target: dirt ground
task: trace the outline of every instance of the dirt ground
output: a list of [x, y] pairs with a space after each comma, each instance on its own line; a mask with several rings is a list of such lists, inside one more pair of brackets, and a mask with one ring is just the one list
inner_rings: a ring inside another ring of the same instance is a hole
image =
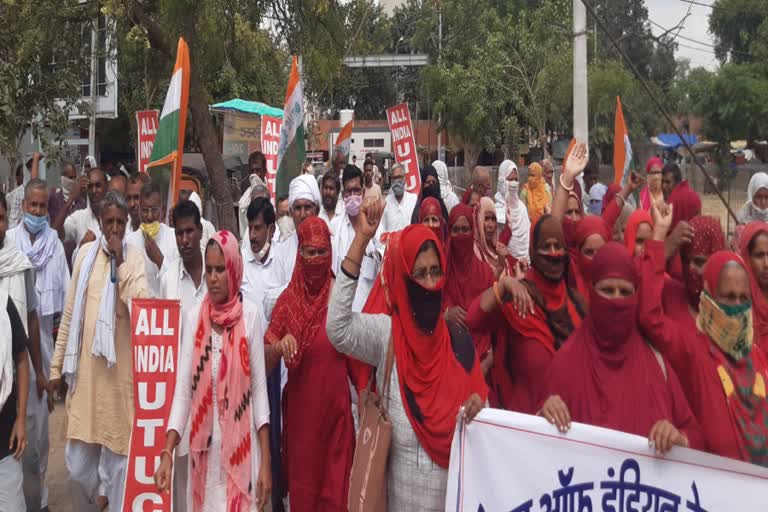
[[47, 480], [49, 491], [49, 507], [52, 512], [75, 512], [70, 499], [68, 476], [64, 459], [65, 435], [65, 410], [63, 402], [59, 402], [49, 420], [49, 427], [50, 449], [48, 467]]

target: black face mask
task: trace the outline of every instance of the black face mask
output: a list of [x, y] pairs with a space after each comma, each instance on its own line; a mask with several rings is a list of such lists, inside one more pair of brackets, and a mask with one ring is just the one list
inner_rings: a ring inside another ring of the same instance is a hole
[[553, 256], [537, 254], [532, 259], [532, 266], [541, 273], [543, 277], [552, 282], [558, 282], [562, 280], [568, 265], [568, 256]]
[[422, 190], [422, 194], [423, 198], [432, 197], [438, 199], [441, 197], [439, 186], [439, 184], [431, 184], [423, 187]]
[[437, 324], [442, 308], [442, 290], [428, 290], [409, 279], [406, 279], [406, 287], [413, 316], [417, 326], [420, 330], [426, 334], [432, 334]]

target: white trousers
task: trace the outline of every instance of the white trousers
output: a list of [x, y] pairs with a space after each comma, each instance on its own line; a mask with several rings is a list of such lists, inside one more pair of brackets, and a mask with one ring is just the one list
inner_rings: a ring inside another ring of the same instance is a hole
[[188, 473], [189, 455], [175, 457], [173, 469], [173, 510], [176, 512], [188, 512], [187, 501], [189, 489], [188, 488]]
[[23, 489], [23, 472], [21, 462], [15, 459], [11, 454], [0, 460], [0, 510], [6, 511], [26, 511], [26, 506]]
[[28, 443], [22, 458], [24, 481], [24, 495], [30, 512], [37, 512], [48, 506], [48, 490], [45, 480], [48, 462], [49, 446], [47, 394], [43, 395], [42, 399], [38, 398], [34, 375], [30, 382], [26, 422]]
[[109, 511], [121, 511], [128, 457], [116, 454], [105, 446], [71, 439], [67, 441], [65, 452], [65, 462], [70, 475], [71, 491], [73, 503], [76, 511], [97, 511], [96, 500], [97, 496], [106, 496], [109, 501]]

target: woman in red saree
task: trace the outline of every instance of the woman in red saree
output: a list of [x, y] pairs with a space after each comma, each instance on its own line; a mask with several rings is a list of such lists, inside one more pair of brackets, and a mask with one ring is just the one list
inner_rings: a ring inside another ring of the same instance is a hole
[[669, 197], [668, 203], [672, 206], [672, 223], [669, 234], [665, 242], [668, 271], [671, 276], [677, 279], [682, 279], [684, 274], [681, 250], [695, 235], [695, 231], [690, 224], [691, 220], [701, 214], [702, 203], [697, 193], [692, 189], [687, 181], [683, 181], [675, 187]]
[[642, 436], [647, 436], [659, 452], [666, 453], [672, 445], [701, 447], [701, 431], [690, 409], [675, 372], [642, 338], [637, 322], [639, 277], [635, 268], [634, 259], [620, 243], [608, 242], [596, 253], [589, 290], [592, 312], [572, 334], [565, 345], [556, 353], [548, 371], [542, 396], [546, 398], [540, 414], [562, 431], [569, 430], [571, 420]]
[[442, 208], [438, 200], [432, 197], [426, 197], [421, 203], [419, 210], [419, 223], [423, 224], [432, 229], [442, 244], [445, 245], [446, 241], [446, 230], [445, 221], [442, 215]]
[[650, 213], [644, 209], [637, 209], [629, 217], [625, 230], [624, 239], [624, 243], [627, 249], [632, 256], [638, 256], [643, 253], [645, 242], [651, 239], [653, 234], [653, 221]]
[[661, 296], [665, 262], [662, 242], [671, 222], [671, 216], [655, 213], [654, 240], [648, 242], [642, 262], [641, 304], [639, 318], [642, 331], [654, 345], [669, 361], [677, 374], [694, 413], [702, 427], [708, 452], [768, 467], [768, 402], [766, 398], [766, 380], [768, 376], [768, 363], [762, 349], [753, 343], [751, 288], [745, 263], [734, 253], [720, 250], [709, 257], [702, 272], [703, 287], [694, 329], [670, 317], [662, 306]]
[[570, 286], [575, 287], [582, 296], [588, 299], [590, 288], [589, 284], [592, 265], [592, 260], [599, 249], [606, 243], [612, 240], [611, 228], [602, 217], [594, 216], [586, 216], [576, 225], [573, 248], [568, 251], [571, 262], [569, 280]]
[[753, 320], [755, 336], [755, 343], [765, 351], [768, 347], [768, 223], [760, 221], [753, 221], [744, 227], [740, 240], [740, 253], [743, 260], [748, 263], [747, 268], [749, 273], [752, 292], [753, 310]]
[[346, 358], [335, 350], [327, 336], [325, 326], [329, 298], [333, 282], [330, 234], [326, 223], [317, 217], [309, 217], [298, 228], [299, 248], [291, 281], [276, 303], [266, 335], [266, 364], [269, 372], [283, 357], [288, 368], [288, 381], [283, 392], [283, 457], [291, 509], [299, 511], [347, 511], [349, 480], [355, 441]]
[[551, 216], [545, 215], [535, 224], [531, 237], [531, 267], [520, 281], [505, 275], [491, 288], [475, 299], [469, 309], [467, 320], [468, 327], [474, 332], [498, 333], [493, 351], [494, 364], [491, 370], [491, 380], [497, 407], [531, 414], [536, 411], [546, 371], [555, 353], [580, 323], [586, 311], [584, 301], [575, 290], [568, 288], [566, 276], [567, 259], [562, 225]]
[[725, 248], [725, 237], [718, 218], [705, 216], [701, 216], [691, 219], [689, 224], [695, 233], [692, 241], [681, 248], [680, 253], [682, 264], [682, 278], [679, 280], [672, 277], [667, 277], [664, 283], [663, 296], [663, 305], [667, 315], [684, 325], [692, 331], [696, 329], [695, 322], [698, 311], [700, 294], [703, 288], [703, 269], [710, 255]]
[[[476, 257], [474, 250], [473, 223], [473, 209], [466, 205], [458, 204], [449, 214], [449, 234], [447, 246], [447, 266], [444, 303], [445, 317], [447, 322], [454, 322], [466, 329], [466, 314], [473, 300], [494, 284], [494, 275], [489, 266]], [[488, 358], [491, 347], [491, 337], [488, 333], [472, 332], [471, 333], [485, 375], [492, 360]]]

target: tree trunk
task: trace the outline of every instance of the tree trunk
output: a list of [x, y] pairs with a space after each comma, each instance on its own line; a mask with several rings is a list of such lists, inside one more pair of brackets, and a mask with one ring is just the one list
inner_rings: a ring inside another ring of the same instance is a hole
[[472, 172], [477, 163], [481, 150], [481, 146], [477, 143], [464, 141], [464, 164], [467, 187], [468, 189], [470, 185]]
[[[237, 223], [234, 213], [232, 199], [222, 155], [219, 149], [218, 139], [205, 96], [194, 84], [190, 87], [189, 106], [197, 137], [202, 153], [210, 183], [212, 194], [215, 202], [219, 229], [226, 229], [238, 235]], [[193, 71], [193, 82], [198, 78]]]

